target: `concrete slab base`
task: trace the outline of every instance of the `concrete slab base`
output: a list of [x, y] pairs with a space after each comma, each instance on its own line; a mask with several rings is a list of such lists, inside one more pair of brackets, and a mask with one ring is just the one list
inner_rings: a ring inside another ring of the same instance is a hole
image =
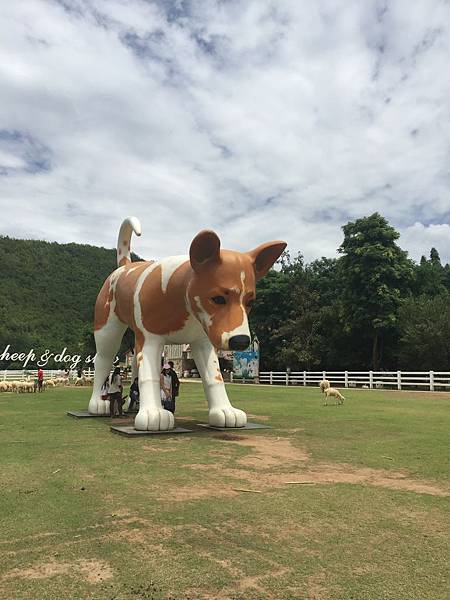
[[121, 426], [111, 426], [110, 428], [112, 432], [117, 433], [121, 435], [129, 437], [133, 437], [155, 435], [174, 434], [189, 433], [193, 433], [193, 431], [185, 428], [177, 427], [173, 429], [160, 431], [161, 430], [153, 430], [143, 431], [137, 430], [132, 426]]
[[89, 412], [85, 411], [69, 411], [68, 410], [67, 415], [76, 418], [110, 418], [110, 414], [101, 414], [103, 415], [95, 414], [90, 414]]
[[208, 424], [200, 423], [198, 425], [205, 428], [213, 430], [223, 431], [236, 430], [262, 429], [269, 429], [273, 428], [264, 424], [248, 422], [244, 427], [216, 427]]

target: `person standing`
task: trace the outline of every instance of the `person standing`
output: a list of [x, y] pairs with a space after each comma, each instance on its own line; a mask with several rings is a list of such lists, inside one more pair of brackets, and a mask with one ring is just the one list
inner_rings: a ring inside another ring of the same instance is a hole
[[37, 374], [38, 392], [42, 392], [43, 391], [44, 375], [42, 368], [39, 368]]
[[130, 387], [129, 395], [130, 399], [130, 402], [128, 407], [127, 412], [132, 412], [133, 408], [139, 404], [139, 390], [138, 377], [136, 377]]
[[107, 377], [104, 382], [101, 389], [101, 399], [105, 401], [109, 401], [109, 377]]
[[170, 374], [172, 382], [172, 390], [173, 414], [175, 411], [175, 406], [176, 398], [177, 398], [179, 394], [180, 382], [176, 372], [174, 369], [174, 362], [172, 361], [168, 361], [167, 365], [168, 364], [170, 368], [169, 374]]
[[161, 401], [163, 407], [173, 413], [175, 409], [174, 403], [172, 399], [172, 378], [170, 374], [170, 365], [167, 363], [165, 363], [162, 369], [160, 379]]
[[123, 388], [121, 380], [120, 371], [120, 367], [116, 367], [110, 377], [109, 382], [109, 389], [108, 391], [110, 403], [110, 414], [111, 418], [118, 416], [122, 416], [122, 390]]

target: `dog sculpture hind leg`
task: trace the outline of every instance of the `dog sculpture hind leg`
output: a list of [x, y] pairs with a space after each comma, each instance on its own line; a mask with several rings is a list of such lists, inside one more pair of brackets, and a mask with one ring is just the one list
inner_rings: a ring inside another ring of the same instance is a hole
[[141, 231], [139, 221], [134, 217], [128, 217], [122, 224], [119, 235], [117, 254], [119, 267], [105, 281], [96, 303], [94, 328], [97, 347], [94, 387], [88, 410], [95, 414], [103, 414], [109, 409], [100, 398], [101, 386], [108, 373], [126, 327], [130, 327], [134, 330], [140, 394], [140, 409], [135, 421], [135, 428], [139, 430], [166, 430], [174, 427], [173, 414], [161, 407], [159, 387], [161, 352], [165, 343], [189, 343], [202, 380], [209, 407], [209, 421], [211, 425], [223, 427], [240, 427], [246, 424], [245, 412], [233, 407], [228, 398], [220, 371], [216, 348], [228, 350], [243, 350], [250, 345], [248, 314], [256, 292], [256, 281], [268, 271], [286, 247], [286, 243], [279, 241], [266, 243], [247, 253], [225, 250], [221, 250], [219, 237], [213, 231], [203, 230], [192, 240], [189, 256], [173, 256], [157, 262], [144, 262], [132, 263], [130, 257], [130, 239], [133, 231], [139, 236]]

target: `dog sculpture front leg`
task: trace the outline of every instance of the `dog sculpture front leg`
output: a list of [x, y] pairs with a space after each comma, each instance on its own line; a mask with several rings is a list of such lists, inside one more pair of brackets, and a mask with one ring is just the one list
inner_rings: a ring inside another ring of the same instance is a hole
[[209, 408], [209, 424], [216, 427], [244, 427], [247, 422], [247, 417], [245, 412], [232, 406], [228, 398], [223, 380], [220, 372], [219, 363], [216, 352], [209, 339], [205, 339], [191, 344], [191, 348], [194, 360], [202, 378], [203, 385]]
[[[96, 351], [95, 364], [94, 381], [92, 393], [88, 408], [89, 414], [109, 414], [110, 409], [108, 401], [101, 400], [101, 388], [113, 365], [115, 355], [119, 348], [126, 326], [113, 314], [104, 326], [95, 332]], [[77, 379], [75, 385], [82, 382]]]
[[164, 343], [164, 340], [158, 336], [151, 336], [145, 342], [141, 351], [137, 353], [140, 403], [139, 411], [135, 419], [135, 429], [144, 431], [149, 430], [169, 430], [174, 428], [174, 418], [172, 413], [164, 409], [161, 404], [160, 391], [160, 377], [161, 355]]

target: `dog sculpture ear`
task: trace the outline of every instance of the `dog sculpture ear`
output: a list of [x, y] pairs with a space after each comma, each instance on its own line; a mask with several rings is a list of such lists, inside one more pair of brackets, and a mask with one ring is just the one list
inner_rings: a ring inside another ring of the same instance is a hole
[[214, 262], [220, 262], [220, 239], [214, 231], [210, 230], [203, 230], [195, 236], [190, 247], [190, 262], [194, 271], [198, 271], [205, 265]]
[[269, 270], [280, 256], [287, 246], [287, 243], [280, 241], [275, 241], [262, 244], [253, 250], [247, 253], [253, 261], [256, 279], [257, 281], [263, 277]]

